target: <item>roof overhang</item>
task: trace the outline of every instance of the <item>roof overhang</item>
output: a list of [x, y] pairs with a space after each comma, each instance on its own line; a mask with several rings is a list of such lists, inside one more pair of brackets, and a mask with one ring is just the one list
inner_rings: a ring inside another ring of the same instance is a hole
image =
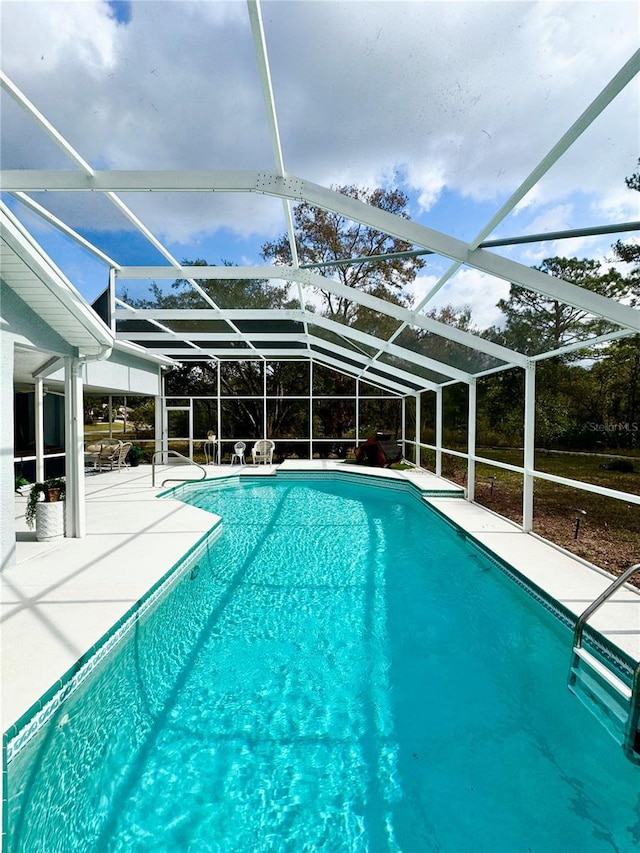
[[0, 266], [2, 278], [8, 287], [72, 347], [76, 349], [79, 357], [105, 357], [113, 346], [115, 337], [107, 325], [99, 318], [70, 282], [16, 219], [4, 204], [0, 201]]

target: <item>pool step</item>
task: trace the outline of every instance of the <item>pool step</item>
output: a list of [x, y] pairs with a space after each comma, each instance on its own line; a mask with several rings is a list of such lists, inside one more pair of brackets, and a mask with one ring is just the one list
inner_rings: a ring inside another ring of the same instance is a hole
[[632, 709], [632, 689], [595, 656], [582, 647], [574, 647], [568, 685], [571, 691], [599, 720], [615, 740], [628, 751], [635, 752], [639, 744], [638, 733], [634, 732], [630, 743], [630, 717]]

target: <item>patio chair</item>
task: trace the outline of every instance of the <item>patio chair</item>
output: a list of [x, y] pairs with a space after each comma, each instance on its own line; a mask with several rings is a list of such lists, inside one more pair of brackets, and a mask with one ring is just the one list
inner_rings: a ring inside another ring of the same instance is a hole
[[231, 458], [231, 464], [233, 465], [235, 460], [237, 459], [238, 464], [243, 465], [245, 462], [245, 457], [246, 443], [241, 441], [237, 441], [234, 446], [234, 452]]
[[252, 449], [253, 464], [256, 465], [261, 463], [268, 464], [272, 464], [273, 454], [275, 448], [275, 444], [272, 440], [262, 439], [257, 441]]
[[117, 465], [118, 471], [129, 466], [126, 461], [126, 457], [132, 445], [132, 442], [126, 442], [118, 441], [117, 444], [103, 445], [102, 449], [99, 456], [97, 465], [101, 471], [103, 466], [108, 466], [112, 471]]

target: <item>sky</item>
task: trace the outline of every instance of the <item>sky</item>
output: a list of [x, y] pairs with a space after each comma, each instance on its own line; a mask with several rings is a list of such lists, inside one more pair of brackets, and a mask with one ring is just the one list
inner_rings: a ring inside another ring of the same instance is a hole
[[[471, 241], [637, 49], [640, 7], [636, 2], [529, 2], [481, 0], [474, 2], [300, 0], [261, 4], [286, 173], [326, 186], [400, 187], [408, 196], [411, 219], [464, 240]], [[52, 2], [5, 0], [0, 4], [2, 69], [94, 169], [275, 169], [247, 8], [245, 2], [131, 0]], [[495, 230], [497, 237], [639, 220], [638, 195], [625, 187], [624, 178], [636, 171], [640, 149], [640, 84], [636, 77]], [[129, 194], [120, 196], [178, 260], [204, 258], [210, 263], [259, 264], [262, 244], [285, 232], [282, 202], [255, 194]], [[35, 198], [122, 264], [167, 262], [106, 199], [93, 194], [50, 193]], [[73, 168], [73, 164], [20, 107], [2, 91], [0, 150], [3, 168]], [[91, 299], [107, 285], [106, 267], [63, 239], [13, 200], [5, 198], [85, 297]], [[470, 304], [479, 328], [501, 322], [497, 301], [508, 294], [508, 285], [464, 267], [427, 307]], [[529, 266], [555, 255], [611, 259], [612, 236], [539, 243], [499, 251]], [[447, 259], [432, 256], [411, 289], [418, 301], [449, 266]]]

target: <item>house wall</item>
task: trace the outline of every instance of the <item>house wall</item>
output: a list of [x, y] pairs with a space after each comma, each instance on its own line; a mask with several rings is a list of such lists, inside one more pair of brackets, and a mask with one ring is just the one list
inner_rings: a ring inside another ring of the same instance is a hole
[[0, 493], [0, 570], [15, 562], [15, 551], [14, 492], [13, 485], [14, 475], [13, 452], [13, 380], [14, 346], [13, 338], [8, 332], [0, 331], [0, 482], [2, 486]]
[[[114, 350], [107, 361], [88, 362], [82, 366], [82, 375], [85, 393], [93, 393], [127, 395], [159, 396], [161, 392], [160, 370], [158, 364], [139, 359], [135, 355]], [[47, 382], [64, 382], [64, 373], [62, 369], [48, 376]]]
[[14, 493], [14, 406], [13, 389], [16, 348], [35, 349], [57, 355], [74, 355], [74, 349], [0, 279], [0, 484], [0, 568], [15, 563], [15, 516]]

